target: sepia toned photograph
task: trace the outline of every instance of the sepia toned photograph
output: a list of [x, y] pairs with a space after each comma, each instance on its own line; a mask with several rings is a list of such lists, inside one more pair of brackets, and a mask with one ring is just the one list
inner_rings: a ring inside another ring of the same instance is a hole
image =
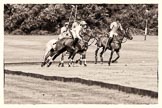
[[157, 105], [159, 96], [159, 74], [158, 69], [159, 65], [158, 54], [158, 18], [159, 4], [117, 4], [103, 3], [97, 4], [93, 3], [85, 4], [65, 4], [67, 3], [53, 4], [48, 3], [40, 4], [14, 4], [6, 3], [3, 10], [4, 24], [4, 53], [4, 85], [3, 89], [4, 93], [4, 104], [76, 104], [98, 104], [115, 105], [119, 104], [130, 105]]

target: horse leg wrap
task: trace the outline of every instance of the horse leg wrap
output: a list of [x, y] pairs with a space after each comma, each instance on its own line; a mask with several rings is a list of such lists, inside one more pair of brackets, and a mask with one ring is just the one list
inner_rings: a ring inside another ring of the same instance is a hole
[[83, 59], [84, 63], [84, 66], [87, 66], [86, 59]]

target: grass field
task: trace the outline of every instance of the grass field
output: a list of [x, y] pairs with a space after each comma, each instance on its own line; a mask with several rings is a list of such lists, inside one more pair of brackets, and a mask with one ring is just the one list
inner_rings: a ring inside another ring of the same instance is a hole
[[[66, 66], [62, 68], [57, 67], [57, 63], [53, 64], [50, 68], [41, 68], [40, 65], [34, 64], [20, 64], [23, 62], [30, 62], [28, 63], [37, 62], [41, 62], [43, 57], [45, 44], [51, 39], [55, 38], [51, 36], [5, 36], [4, 51], [4, 59], [5, 63], [14, 63], [12, 64], [5, 64], [5, 69], [16, 71], [20, 71], [33, 73], [45, 75], [50, 76], [76, 77], [85, 79], [105, 82], [114, 84], [118, 84], [147, 90], [158, 91], [157, 81], [158, 53], [158, 36], [152, 36], [147, 38], [147, 41], [144, 41], [142, 36], [134, 36], [134, 40], [128, 41], [122, 45], [122, 48], [120, 53], [121, 57], [119, 58], [118, 63], [113, 64], [109, 67], [107, 63], [101, 64], [97, 64], [89, 63], [87, 67], [76, 65], [70, 68]], [[87, 61], [94, 61], [95, 44], [89, 47], [87, 54]], [[12, 76], [6, 74], [6, 81], [5, 90], [7, 90], [7, 87], [12, 87], [9, 80], [12, 79]], [[10, 98], [15, 98], [10, 96], [11, 94], [6, 91], [5, 94], [6, 99], [6, 103], [15, 103], [13, 102], [7, 101]], [[107, 51], [104, 56], [104, 60], [107, 61], [109, 57], [109, 51]], [[109, 103], [126, 103], [125, 102], [117, 100]], [[19, 81], [20, 77], [16, 76], [18, 77], [13, 77], [13, 80]], [[53, 103], [62, 103], [63, 99], [62, 101], [50, 102]], [[152, 100], [148, 102], [149, 103], [158, 103]], [[127, 102], [130, 103], [138, 103], [137, 101], [133, 100], [133, 102]], [[96, 103], [102, 103], [101, 101], [99, 102], [93, 101]], [[77, 101], [80, 103], [84, 103], [85, 102]], [[59, 57], [55, 60], [59, 61]], [[95, 98], [99, 98], [97, 94]], [[19, 64], [13, 64], [15, 63], [21, 63]], [[142, 101], [140, 103], [147, 102]], [[87, 103], [93, 103], [92, 101]], [[35, 83], [36, 80], [33, 79]], [[32, 94], [28, 93], [30, 94], [32, 98]], [[63, 103], [68, 103], [67, 101]], [[132, 100], [130, 97], [130, 101]], [[69, 102], [73, 103], [73, 101]], [[115, 58], [115, 53], [114, 56]], [[117, 93], [120, 94], [122, 93]]]
[[[5, 63], [9, 63], [14, 62], [12, 63], [19, 62], [38, 62], [42, 61], [42, 58], [44, 54], [45, 44], [51, 39], [56, 38], [56, 36], [5, 36], [4, 42], [5, 40], [4, 47], [4, 57]], [[121, 57], [119, 60], [120, 63], [126, 63], [124, 64], [131, 63], [140, 63], [145, 64], [149, 63], [153, 64], [157, 64], [158, 54], [158, 41], [157, 36], [152, 36], [147, 38], [147, 41], [143, 41], [143, 37], [141, 36], [134, 37], [134, 40], [128, 41], [122, 45], [121, 53]], [[94, 55], [96, 47], [94, 44], [88, 48], [87, 59], [88, 60], [94, 61]], [[109, 51], [107, 51], [104, 56], [104, 60], [106, 60], [107, 61], [109, 57]], [[114, 56], [115, 58], [115, 53]]]

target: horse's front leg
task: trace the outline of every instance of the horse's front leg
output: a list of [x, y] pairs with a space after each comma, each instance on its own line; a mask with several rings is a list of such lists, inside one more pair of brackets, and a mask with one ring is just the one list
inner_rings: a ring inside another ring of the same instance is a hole
[[83, 51], [82, 58], [84, 62], [84, 66], [87, 66], [86, 59], [86, 50], [84, 53]]
[[117, 56], [113, 61], [112, 59], [112, 63], [115, 63], [120, 57], [119, 51], [116, 51]]
[[71, 67], [72, 63], [74, 66], [74, 60], [73, 60], [76, 54], [76, 51], [72, 52], [70, 52], [70, 54], [68, 58], [69, 60], [68, 66]]
[[95, 51], [95, 64], [97, 64], [98, 56], [97, 58], [99, 47], [97, 45], [97, 49]]
[[105, 51], [105, 47], [103, 47], [101, 52], [100, 55], [101, 64], [103, 64], [103, 54]]
[[64, 67], [64, 53], [62, 53], [60, 62], [58, 66], [61, 67], [59, 66]]
[[112, 57], [114, 52], [114, 50], [111, 50], [110, 58], [109, 59], [108, 64], [110, 67]]
[[71, 63], [74, 67], [74, 58], [77, 52], [77, 50], [75, 50], [72, 55], [71, 58]]

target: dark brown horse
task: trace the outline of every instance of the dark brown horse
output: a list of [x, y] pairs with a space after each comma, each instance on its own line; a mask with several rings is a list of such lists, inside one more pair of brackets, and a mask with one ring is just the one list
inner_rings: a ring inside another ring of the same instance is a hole
[[[102, 48], [102, 51], [100, 53], [100, 59], [102, 64], [103, 62], [103, 54], [108, 48], [111, 52], [110, 57], [108, 63], [110, 66], [111, 62], [113, 63], [115, 62], [119, 59], [120, 55], [119, 52], [121, 48], [121, 43], [122, 45], [123, 41], [124, 38], [132, 40], [133, 39], [132, 34], [129, 28], [126, 29], [124, 34], [121, 32], [118, 33], [118, 36], [114, 36], [113, 41], [111, 43], [111, 49], [107, 47], [108, 37], [109, 39], [109, 37], [105, 35], [103, 36], [98, 37], [97, 44], [96, 42], [97, 48], [95, 52], [95, 64], [97, 64], [97, 57], [99, 49]], [[117, 55], [117, 57], [113, 60], [112, 60], [113, 54], [115, 51]]]
[[[76, 54], [80, 54], [80, 59], [76, 60], [77, 63], [79, 61], [81, 66], [82, 62], [84, 62], [84, 66], [87, 66], [86, 59], [86, 51], [87, 51], [89, 46], [94, 42], [95, 38], [94, 34], [93, 34], [92, 30], [88, 29], [86, 31], [82, 32], [81, 33], [82, 40], [79, 44], [83, 47], [77, 47], [75, 51], [71, 53], [72, 52], [66, 52], [69, 53], [69, 58], [68, 59], [70, 60], [68, 65], [69, 67], [75, 62], [73, 60]], [[65, 54], [62, 54], [61, 61], [59, 65], [64, 66], [64, 62], [63, 62]], [[94, 39], [90, 44], [89, 41], [93, 38]]]
[[88, 43], [93, 37], [91, 30], [86, 30], [86, 32], [82, 33], [82, 41], [78, 42], [78, 43], [74, 49], [74, 41], [72, 37], [66, 37], [59, 40], [54, 44], [56, 44], [55, 48], [56, 49], [51, 52], [51, 50], [47, 56], [48, 57], [50, 57], [50, 59], [48, 59], [42, 63], [42, 65], [43, 67], [46, 63], [48, 68], [49, 67], [55, 59], [57, 57], [62, 53], [66, 51], [69, 52], [69, 56], [68, 59], [70, 60], [69, 65], [73, 63], [73, 60], [76, 54], [77, 53], [81, 53], [83, 58], [86, 62], [86, 52], [88, 48]]

